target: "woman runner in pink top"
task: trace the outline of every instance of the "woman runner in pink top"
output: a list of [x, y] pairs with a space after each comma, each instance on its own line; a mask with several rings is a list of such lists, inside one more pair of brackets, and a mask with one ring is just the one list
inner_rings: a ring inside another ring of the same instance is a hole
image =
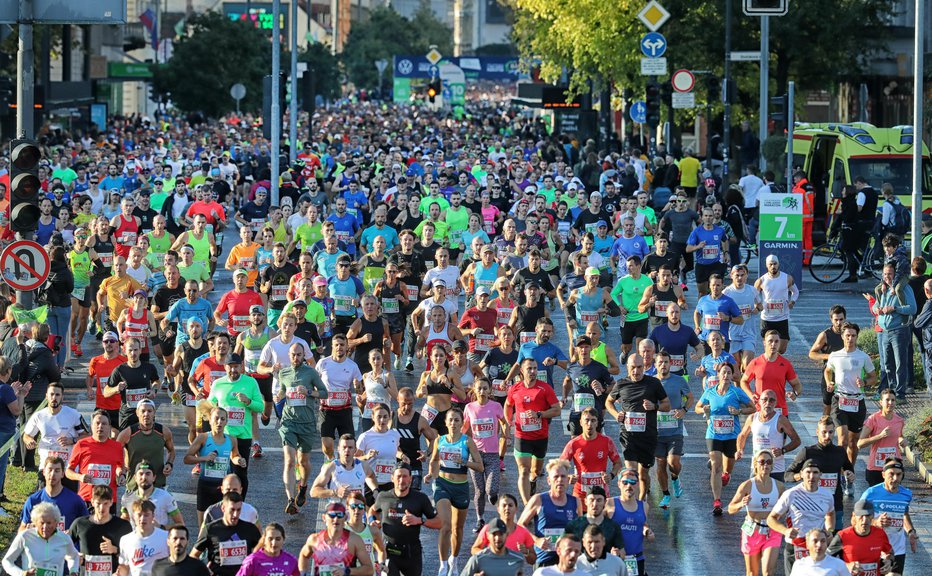
[[[474, 533], [478, 533], [485, 524], [484, 515], [486, 502], [494, 504], [498, 499], [501, 474], [499, 465], [500, 453], [500, 437], [509, 438], [509, 426], [500, 403], [491, 401], [491, 384], [484, 377], [475, 380], [473, 390], [477, 400], [466, 405], [464, 413], [463, 433], [472, 437], [478, 448], [484, 465], [484, 471], [469, 470], [474, 489], [473, 499], [478, 518]], [[501, 446], [502, 452], [505, 446]]]
[[300, 576], [297, 559], [282, 548], [285, 538], [284, 528], [280, 524], [274, 523], [266, 525], [255, 551], [244, 560], [236, 576]]

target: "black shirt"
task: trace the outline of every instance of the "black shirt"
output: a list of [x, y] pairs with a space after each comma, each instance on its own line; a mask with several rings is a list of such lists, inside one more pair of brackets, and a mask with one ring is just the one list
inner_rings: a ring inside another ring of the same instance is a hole
[[[594, 406], [602, 417], [608, 392], [611, 387], [612, 377], [605, 365], [593, 360], [584, 366], [576, 362], [569, 364], [566, 371], [568, 379], [572, 380], [574, 401], [573, 412], [580, 412], [586, 406], [579, 406], [575, 404], [576, 394], [587, 394], [593, 396]], [[602, 387], [602, 394], [596, 394], [592, 386], [593, 381], [598, 381]]]
[[590, 209], [587, 208], [581, 212], [574, 222], [572, 227], [579, 232], [580, 236], [585, 233], [587, 224], [594, 224], [600, 220], [606, 221], [607, 225], [610, 221], [610, 215], [602, 208], [597, 214], [593, 214]]
[[545, 294], [554, 290], [555, 288], [549, 274], [541, 268], [536, 272], [531, 272], [529, 268], [525, 267], [518, 270], [512, 278], [511, 283], [520, 304], [525, 304], [524, 286], [530, 281], [535, 281]]
[[[283, 266], [278, 267], [273, 263], [263, 270], [260, 276], [260, 284], [270, 283], [267, 290], [263, 288], [262, 292], [269, 296], [269, 307], [278, 310], [283, 310], [287, 301], [284, 295], [287, 290], [291, 278], [299, 274], [300, 270], [296, 265], [286, 261]], [[281, 299], [276, 299], [277, 295], [281, 295]]]
[[820, 488], [834, 480], [835, 486], [834, 494], [834, 502], [835, 510], [843, 510], [843, 495], [841, 477], [843, 471], [854, 471], [853, 466], [849, 460], [845, 449], [834, 444], [823, 446], [818, 443], [799, 450], [794, 460], [785, 470], [785, 482], [790, 483], [796, 482], [794, 475], [802, 470], [804, 463], [809, 459], [815, 460], [820, 466], [821, 473]]
[[[214, 576], [235, 576], [246, 556], [248, 556], [259, 542], [261, 535], [255, 524], [244, 522], [238, 522], [232, 526], [226, 526], [222, 518], [208, 525], [206, 533], [195, 542], [194, 548], [203, 551], [208, 561], [208, 566]], [[239, 563], [233, 564], [221, 565], [221, 556], [229, 559], [230, 555], [240, 558]]]
[[436, 250], [442, 246], [434, 240], [429, 245], [425, 246], [420, 242], [417, 242], [413, 247], [414, 254], [422, 261], [425, 271], [435, 267], [436, 265]]
[[407, 511], [416, 516], [431, 519], [435, 517], [437, 513], [430, 499], [423, 493], [411, 488], [406, 496], [400, 497], [395, 494], [394, 490], [379, 492], [373, 506], [373, 510], [381, 513], [381, 528], [387, 542], [397, 544], [409, 544], [420, 547], [420, 535], [421, 525], [411, 526], [406, 526], [400, 521]]
[[140, 234], [143, 234], [153, 230], [153, 218], [158, 215], [158, 212], [151, 208], [144, 210], [137, 206], [132, 212], [132, 216], [140, 218], [140, 223], [139, 230]]
[[197, 559], [185, 556], [180, 562], [176, 563], [167, 558], [157, 560], [154, 564], [152, 572], [152, 576], [210, 576], [210, 572], [204, 563]]
[[[159, 376], [155, 366], [147, 362], [142, 362], [139, 366], [134, 368], [125, 363], [116, 367], [110, 377], [107, 387], [117, 387], [122, 382], [126, 382], [126, 388], [120, 392], [121, 403], [120, 412], [120, 430], [130, 426], [138, 421], [135, 413], [137, 402], [145, 397], [141, 395], [143, 390], [147, 391], [152, 388], [153, 383], [159, 382]], [[126, 395], [132, 390], [131, 396]]]
[[70, 528], [69, 534], [77, 545], [82, 556], [98, 555], [103, 556], [109, 556], [111, 560], [111, 568], [114, 573], [118, 565], [118, 553], [110, 554], [104, 554], [100, 548], [105, 536], [115, 546], [119, 545], [119, 539], [133, 531], [129, 522], [113, 515], [106, 524], [96, 524], [87, 516], [75, 519]]
[[238, 213], [242, 218], [248, 222], [255, 220], [265, 220], [268, 218], [269, 210], [269, 205], [265, 204], [261, 206], [256, 205], [253, 200], [242, 205]]
[[[167, 286], [163, 286], [156, 290], [153, 300], [153, 304], [158, 307], [159, 312], [167, 312], [173, 304], [180, 300], [185, 298], [183, 282], [179, 282], [177, 287], [171, 289]], [[158, 334], [159, 339], [164, 340], [168, 340], [161, 326], [161, 322], [157, 322]], [[172, 329], [177, 329], [177, 322], [170, 323]], [[174, 341], [174, 337], [170, 339]]]
[[[642, 379], [636, 382], [628, 378], [618, 380], [609, 395], [610, 401], [621, 400], [620, 410], [626, 413], [646, 413], [646, 424], [644, 432], [639, 433], [651, 436], [657, 436], [657, 427], [656, 422], [657, 410], [646, 411], [643, 406], [643, 400], [648, 400], [658, 406], [668, 396], [659, 379], [645, 374]], [[631, 433], [622, 428], [621, 435]]]
[[660, 267], [665, 264], [669, 266], [673, 274], [675, 280], [678, 273], [680, 255], [673, 255], [668, 249], [664, 256], [659, 255], [654, 251], [648, 254], [644, 259], [644, 264], [642, 268], [642, 274], [649, 274], [655, 271], [659, 273]]

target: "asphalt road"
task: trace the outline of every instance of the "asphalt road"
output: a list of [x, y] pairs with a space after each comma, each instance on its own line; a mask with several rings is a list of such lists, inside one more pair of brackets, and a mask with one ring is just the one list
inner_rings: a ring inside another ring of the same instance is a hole
[[[739, 549], [741, 515], [713, 518], [704, 441], [705, 421], [693, 413], [686, 418], [687, 437], [682, 480], [686, 492], [666, 512], [657, 507], [660, 490], [655, 486], [651, 500], [650, 524], [657, 538], [646, 547], [647, 571], [653, 574], [705, 575], [714, 571], [721, 574], [744, 574], [744, 561]], [[791, 327], [792, 340], [787, 355], [797, 369], [804, 387], [804, 395], [791, 407], [791, 419], [805, 444], [815, 443], [815, 425], [821, 413], [818, 385], [820, 368], [805, 356], [817, 333], [828, 325], [827, 311], [830, 305], [838, 303], [847, 307], [849, 318], [863, 326], [869, 325], [869, 312], [858, 290], [834, 291], [841, 286], [818, 286], [807, 275], [800, 300], [792, 312]], [[259, 434], [266, 456], [251, 462], [248, 501], [258, 508], [262, 523], [274, 521], [284, 525], [287, 532], [286, 548], [296, 554], [309, 532], [322, 528], [321, 513], [325, 503], [311, 499], [297, 516], [284, 515], [285, 496], [282, 482], [282, 453], [274, 419], [270, 428], [263, 428]], [[178, 444], [177, 466], [169, 481], [169, 488], [179, 502], [185, 518], [191, 526], [196, 520], [195, 501], [196, 479], [190, 475], [191, 467], [183, 464], [181, 455], [187, 446], [182, 407], [174, 406], [162, 395], [157, 420], [171, 426]], [[907, 557], [907, 574], [932, 574], [932, 493], [926, 486], [917, 484], [918, 476], [912, 471], [907, 484], [915, 490], [912, 512], [921, 540], [920, 551]], [[437, 531], [422, 529], [422, 541], [425, 557], [425, 574], [437, 574]], [[551, 427], [549, 456], [557, 456], [569, 437], [562, 422], [555, 421]], [[729, 501], [741, 479], [749, 475], [748, 458], [737, 464], [731, 484], [723, 491], [723, 502]], [[213, 277], [217, 287], [210, 296], [213, 302], [232, 286], [230, 273], [222, 269]], [[463, 548], [459, 556], [460, 567], [469, 556], [475, 513], [470, 511]], [[507, 459], [507, 471], [503, 478], [504, 490], [517, 495], [515, 464]], [[69, 390], [70, 401], [87, 415], [92, 411], [93, 405]], [[416, 386], [418, 373], [397, 372], [399, 386]], [[613, 322], [606, 339], [616, 351], [620, 349], [617, 322]], [[100, 353], [97, 341], [85, 340], [84, 366], [91, 355]], [[566, 331], [557, 329], [554, 342], [565, 349], [568, 345]], [[863, 460], [857, 467], [857, 493], [863, 490]], [[319, 469], [323, 463], [322, 453], [312, 454], [312, 469]], [[558, 308], [551, 313], [557, 326], [562, 327], [563, 312]], [[617, 440], [617, 424], [609, 421], [606, 432]], [[225, 254], [237, 236], [227, 233]], [[854, 500], [844, 502], [848, 519]], [[688, 294], [691, 305], [695, 303], [694, 288]], [[495, 510], [486, 510], [486, 519], [490, 520]], [[75, 375], [83, 378], [83, 368], [78, 368]]]

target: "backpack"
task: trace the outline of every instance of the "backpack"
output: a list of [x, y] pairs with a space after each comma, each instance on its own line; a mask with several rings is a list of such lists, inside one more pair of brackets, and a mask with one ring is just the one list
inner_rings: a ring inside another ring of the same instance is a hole
[[911, 212], [909, 208], [905, 206], [900, 202], [892, 203], [893, 209], [893, 216], [891, 222], [887, 227], [886, 231], [902, 236], [909, 232], [911, 220]]

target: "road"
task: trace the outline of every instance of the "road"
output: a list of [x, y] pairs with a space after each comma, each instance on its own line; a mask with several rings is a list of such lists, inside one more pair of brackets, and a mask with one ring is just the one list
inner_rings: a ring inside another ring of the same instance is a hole
[[[744, 564], [740, 549], [740, 515], [715, 518], [712, 514], [704, 440], [705, 422], [696, 414], [686, 417], [687, 438], [682, 479], [686, 493], [666, 511], [657, 508], [659, 489], [653, 490], [649, 523], [656, 534], [656, 540], [646, 546], [647, 571], [654, 574], [704, 575], [711, 572], [709, 567], [716, 566], [720, 574], [743, 574]], [[798, 303], [792, 312], [790, 344], [787, 355], [796, 368], [804, 387], [804, 394], [791, 408], [791, 419], [806, 445], [815, 443], [815, 426], [821, 413], [818, 385], [820, 367], [807, 358], [808, 349], [818, 333], [828, 325], [828, 306], [838, 303], [847, 307], [848, 319], [869, 327], [870, 316], [864, 300], [857, 289], [838, 290], [841, 286], [820, 286], [807, 277]], [[273, 424], [259, 433], [266, 456], [251, 463], [249, 501], [258, 509], [262, 523], [274, 521], [284, 525], [287, 532], [286, 548], [296, 554], [309, 532], [322, 529], [321, 512], [326, 503], [311, 499], [297, 516], [284, 515], [285, 496], [281, 478], [282, 448]], [[185, 519], [192, 525], [196, 517], [195, 498], [196, 479], [190, 475], [191, 467], [183, 464], [181, 455], [187, 447], [182, 408], [169, 404], [166, 398], [161, 397], [157, 420], [172, 427], [177, 443], [176, 468], [169, 481], [169, 488], [179, 502]], [[908, 485], [914, 489], [912, 512], [921, 540], [919, 553], [907, 555], [907, 574], [932, 574], [932, 491], [917, 483], [918, 476], [911, 470]], [[436, 530], [422, 529], [422, 540], [425, 556], [425, 574], [434, 575], [439, 565]], [[569, 437], [562, 422], [555, 420], [550, 433], [550, 457], [556, 457]], [[724, 491], [723, 501], [729, 501], [741, 479], [749, 475], [749, 458], [737, 463], [732, 482]], [[213, 276], [217, 287], [210, 296], [215, 303], [232, 285], [230, 273], [222, 269]], [[468, 557], [476, 515], [470, 510], [464, 545], [459, 557], [461, 567]], [[509, 460], [503, 482], [505, 491], [517, 494], [515, 464]], [[83, 362], [75, 365], [79, 375], [91, 355], [100, 353], [98, 341], [85, 340]], [[69, 391], [70, 403], [87, 415], [93, 410], [93, 403], [85, 401], [76, 391]], [[418, 373], [412, 374], [396, 373], [400, 386], [416, 386]], [[621, 347], [616, 323], [606, 338], [616, 352]], [[556, 329], [555, 343], [565, 349], [568, 343], [565, 330]], [[857, 467], [857, 493], [864, 489], [862, 460]], [[312, 454], [312, 469], [319, 469], [323, 463], [322, 453]], [[608, 422], [606, 433], [617, 440], [617, 423]], [[563, 326], [561, 309], [551, 312], [558, 327]], [[225, 255], [234, 241], [235, 234], [227, 234]], [[847, 523], [854, 500], [845, 501]], [[695, 289], [688, 292], [691, 308], [695, 301]], [[486, 510], [486, 521], [495, 511]], [[866, 284], [859, 291], [870, 290]]]

